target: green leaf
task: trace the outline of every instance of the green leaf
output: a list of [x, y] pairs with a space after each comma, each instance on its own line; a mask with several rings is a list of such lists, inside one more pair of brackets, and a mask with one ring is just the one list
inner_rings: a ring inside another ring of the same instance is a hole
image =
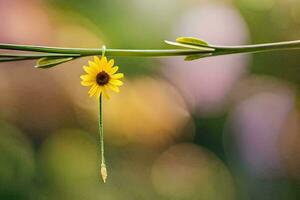
[[175, 40], [179, 43], [193, 45], [205, 47], [209, 47], [209, 44], [206, 42], [197, 38], [191, 37], [180, 37]]
[[74, 57], [67, 57], [61, 58], [63, 57], [55, 57], [49, 58], [45, 57], [43, 58], [42, 58], [38, 60], [36, 66], [34, 67], [39, 68], [48, 68], [53, 67], [60, 64], [70, 61], [74, 59]]
[[194, 55], [186, 56], [184, 60], [187, 61], [191, 61], [206, 57], [210, 56], [213, 54], [211, 53], [205, 53], [203, 54], [198, 54]]
[[190, 49], [201, 50], [204, 52], [211, 52], [215, 50], [212, 48], [200, 46], [190, 45], [191, 44], [186, 44], [175, 42], [165, 40], [165, 44], [166, 43], [173, 46], [181, 47]]

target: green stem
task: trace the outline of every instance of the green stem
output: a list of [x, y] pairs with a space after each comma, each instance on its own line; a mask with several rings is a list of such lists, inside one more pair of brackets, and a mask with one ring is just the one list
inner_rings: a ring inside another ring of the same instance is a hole
[[[36, 58], [51, 57], [66, 57], [66, 54], [52, 53], [33, 54], [8, 54], [2, 53], [4, 54], [0, 54], [0, 58], [16, 58], [20, 57], [33, 58], [38, 59]], [[81, 55], [79, 54], [68, 54], [68, 56], [74, 57], [79, 56]]]
[[229, 54], [246, 53], [250, 53], [265, 52], [269, 51], [286, 50], [291, 50], [300, 49], [300, 40], [296, 40], [298, 41], [290, 41], [284, 42], [270, 43], [253, 45], [233, 46], [221, 46], [211, 45], [209, 46], [215, 49], [215, 52], [213, 52], [213, 56]]
[[102, 94], [100, 94], [99, 99], [99, 132], [100, 150], [101, 161], [100, 170], [101, 176], [104, 182], [106, 182], [107, 174], [105, 159], [104, 150], [104, 138], [103, 123], [102, 112], [103, 114], [102, 101]]
[[[151, 50], [145, 49], [106, 49], [105, 52], [107, 56], [130, 56], [147, 57], [170, 56], [185, 56], [201, 54], [206, 54], [210, 56], [224, 55], [227, 54], [248, 53], [263, 52], [267, 51], [284, 50], [300, 49], [300, 40], [295, 41], [281, 42], [275, 43], [259, 44], [255, 45], [233, 46], [221, 46], [209, 45], [208, 47], [213, 49], [161, 49], [156, 49]], [[42, 57], [46, 57], [55, 56], [51, 54], [59, 54], [56, 56], [68, 57], [81, 57], [86, 56], [101, 55], [104, 49], [88, 48], [70, 48], [52, 47], [40, 46], [24, 45], [6, 44], [0, 43], [0, 49], [39, 52], [49, 53]], [[39, 58], [43, 55], [30, 55], [21, 58], [28, 59], [32, 59]]]
[[[106, 49], [105, 52], [107, 56], [138, 56], [145, 57], [168, 56], [178, 56], [183, 55], [181, 56], [197, 54], [205, 52], [210, 52], [212, 51], [202, 50], [180, 49], [175, 49], [153, 50], [148, 50], [142, 49], [142, 50], [120, 49]], [[80, 54], [80, 56], [86, 56], [101, 55], [103, 50], [102, 49], [88, 48], [69, 48], [53, 47], [37, 46], [25, 45], [3, 44], [0, 43], [0, 49], [13, 50], [27, 51], [38, 52], [57, 53], [64, 54]]]
[[56, 58], [73, 57], [79, 57], [82, 55], [78, 54], [67, 54], [49, 53], [43, 53], [41, 54], [0, 54], [0, 62], [8, 62], [12, 61], [27, 60], [34, 60], [42, 58]]
[[100, 149], [101, 155], [101, 164], [104, 163], [105, 163], [104, 154], [104, 144], [103, 129], [103, 125], [102, 110], [102, 93], [99, 98], [99, 133], [100, 145], [101, 151]]

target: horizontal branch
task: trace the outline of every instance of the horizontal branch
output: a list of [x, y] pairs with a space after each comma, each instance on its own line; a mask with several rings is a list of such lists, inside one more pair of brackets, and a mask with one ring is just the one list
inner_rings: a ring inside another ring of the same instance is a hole
[[[298, 41], [293, 41], [273, 43], [260, 44], [256, 45], [232, 46], [225, 46], [209, 45], [208, 47], [213, 49], [204, 48], [202, 49], [158, 49], [154, 50], [142, 49], [106, 49], [106, 55], [111, 56], [138, 56], [145, 57], [168, 56], [185, 56], [204, 53], [208, 53], [217, 54], [222, 53], [226, 54], [262, 52], [266, 51], [285, 50], [300, 49], [300, 40], [296, 40]], [[85, 56], [102, 55], [102, 49], [90, 48], [70, 48], [54, 47], [40, 46], [26, 45], [6, 44], [0, 43], [0, 49], [25, 51], [38, 52], [52, 53], [53, 54], [37, 55], [24, 55], [24, 56], [37, 57], [45, 56], [43, 57], [56, 56], [75, 56], [73, 57], [81, 56]], [[14, 54], [12, 57], [17, 56]]]
[[214, 55], [224, 55], [228, 54], [247, 53], [254, 53], [272, 51], [292, 50], [300, 49], [300, 40], [298, 40], [294, 41], [281, 42], [273, 43], [269, 43], [253, 45], [232, 46], [221, 46], [211, 45], [209, 46], [215, 49]]
[[[192, 60], [206, 57], [244, 53], [253, 53], [271, 51], [300, 49], [300, 40], [283, 42], [237, 46], [223, 46], [211, 45], [203, 41], [196, 38], [181, 37], [176, 40], [177, 42], [166, 41], [166, 43], [179, 48], [173, 49], [106, 49], [104, 53], [108, 56], [146, 57], [177, 56], [187, 56], [185, 60]], [[0, 50], [7, 50], [31, 52], [38, 52], [40, 53], [24, 54], [0, 54], [0, 62], [23, 60], [32, 60], [44, 58], [47, 58], [46, 62], [51, 62], [51, 59], [55, 60], [55, 63], [63, 60], [64, 62], [72, 60], [76, 58], [87, 56], [102, 55], [104, 49], [100, 48], [70, 48], [56, 47], [40, 46], [26, 45], [8, 44], [0, 43]]]
[[[197, 54], [207, 52], [211, 52], [211, 50], [203, 50], [183, 49], [179, 49], [147, 50], [143, 49], [139, 50], [138, 49], [134, 50], [130, 49], [106, 49], [105, 51], [106, 55], [111, 56], [138, 56], [145, 57], [168, 56], [183, 56]], [[102, 53], [102, 49], [90, 48], [68, 48], [56, 47], [38, 46], [26, 45], [6, 44], [0, 43], [0, 49], [11, 50], [27, 51], [34, 52], [43, 52], [50, 53], [69, 54], [78, 54], [81, 56], [86, 56], [101, 55]]]

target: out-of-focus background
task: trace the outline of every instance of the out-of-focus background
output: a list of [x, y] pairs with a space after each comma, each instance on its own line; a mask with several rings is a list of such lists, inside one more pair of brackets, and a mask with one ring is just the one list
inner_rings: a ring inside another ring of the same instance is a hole
[[[87, 95], [87, 88], [81, 86], [79, 77], [83, 72], [82, 67], [89, 58], [79, 60], [46, 70], [33, 69], [34, 61], [7, 63], [0, 64], [0, 200], [98, 200], [155, 199], [196, 200], [249, 200], [290, 200], [300, 199], [300, 118], [299, 114], [300, 50], [249, 55], [237, 55], [211, 58], [185, 63], [182, 58], [114, 58], [126, 77], [119, 96], [112, 94], [112, 100], [104, 102], [104, 121], [106, 152], [109, 174], [107, 184], [102, 184], [99, 175], [99, 154], [97, 124], [97, 101]], [[0, 0], [0, 42], [8, 43], [76, 47], [88, 47], [99, 48], [104, 44], [110, 48], [169, 48], [163, 43], [164, 39], [174, 40], [178, 36], [195, 36], [214, 44], [233, 45], [291, 40], [300, 39], [300, 0], [85, 0]]]

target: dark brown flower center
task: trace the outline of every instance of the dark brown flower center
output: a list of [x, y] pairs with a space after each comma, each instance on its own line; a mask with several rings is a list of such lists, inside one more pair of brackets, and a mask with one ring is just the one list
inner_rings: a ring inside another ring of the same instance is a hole
[[96, 81], [98, 85], [104, 85], [108, 83], [110, 78], [110, 77], [105, 71], [101, 71], [103, 72], [98, 73], [96, 77]]

